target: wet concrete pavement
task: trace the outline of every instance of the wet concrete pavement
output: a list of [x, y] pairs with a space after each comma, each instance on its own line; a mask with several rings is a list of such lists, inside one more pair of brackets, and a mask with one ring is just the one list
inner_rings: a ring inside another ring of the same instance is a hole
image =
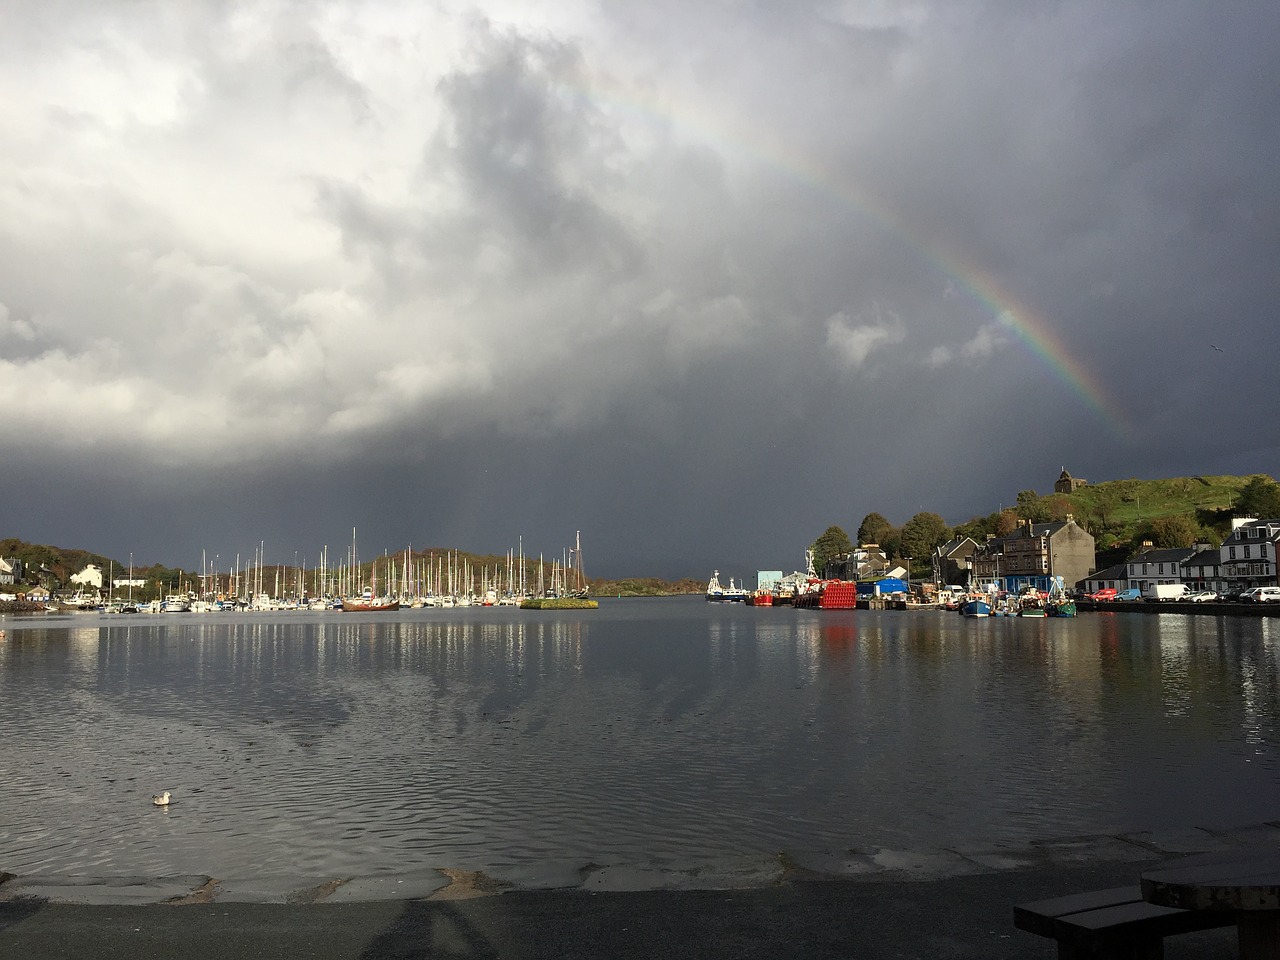
[[[586, 867], [554, 866], [505, 878], [461, 871], [290, 886], [283, 878], [224, 884], [204, 877], [101, 881], [12, 878], [0, 886], [0, 958], [157, 958], [189, 960], [252, 958], [503, 958], [509, 960], [596, 958], [912, 958], [1052, 958], [1054, 943], [1013, 928], [1014, 904], [1070, 893], [1136, 883], [1140, 871], [1179, 854], [1231, 848], [1280, 848], [1280, 827], [1265, 824], [1231, 830], [1077, 838], [1016, 849], [844, 852], [789, 856], [696, 870], [677, 870], [655, 866]], [[1166, 957], [1226, 958], [1237, 956], [1234, 931], [1226, 929], [1169, 938]]]

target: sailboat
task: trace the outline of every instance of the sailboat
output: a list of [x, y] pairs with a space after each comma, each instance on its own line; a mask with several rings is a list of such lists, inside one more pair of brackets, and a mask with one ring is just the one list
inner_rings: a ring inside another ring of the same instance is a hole
[[576, 531], [575, 547], [573, 555], [576, 580], [574, 596], [581, 599], [589, 599], [589, 587], [585, 579], [582, 561], [582, 552], [580, 542], [580, 531]]
[[[371, 570], [371, 586], [363, 589], [359, 596], [347, 597], [343, 599], [341, 609], [345, 612], [370, 612], [393, 611], [399, 610], [400, 605], [399, 601], [388, 597], [378, 597], [376, 593], [376, 559]], [[353, 527], [352, 566], [354, 570], [358, 570], [356, 548], [355, 544], [356, 532]]]

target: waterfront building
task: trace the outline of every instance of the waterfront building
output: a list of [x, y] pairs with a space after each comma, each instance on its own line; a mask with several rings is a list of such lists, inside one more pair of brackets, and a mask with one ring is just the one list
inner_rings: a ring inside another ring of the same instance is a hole
[[17, 558], [7, 558], [0, 557], [0, 584], [14, 584], [21, 581], [23, 577], [23, 565], [21, 560]]
[[1065, 520], [1040, 523], [1020, 520], [1017, 531], [1005, 537], [990, 536], [971, 556], [972, 576], [979, 581], [1002, 580], [1010, 590], [1028, 584], [1043, 587], [1049, 578], [1061, 576], [1066, 584], [1077, 584], [1093, 572], [1096, 562], [1094, 537], [1077, 524], [1069, 514]]
[[70, 582], [81, 587], [91, 587], [100, 591], [103, 584], [103, 570], [95, 564], [89, 564], [79, 572], [70, 576]]
[[779, 570], [764, 571], [766, 570], [757, 570], [757, 590], [761, 591], [772, 592], [777, 591], [783, 579], [783, 572]]
[[1227, 582], [1222, 578], [1220, 570], [1220, 549], [1204, 544], [1198, 544], [1194, 553], [1181, 565], [1182, 573], [1182, 581], [1194, 590], [1210, 590], [1221, 594], [1229, 589]]
[[941, 584], [966, 584], [969, 579], [972, 555], [979, 549], [979, 543], [967, 536], [953, 539], [935, 548], [932, 559], [933, 582]]
[[1246, 589], [1256, 586], [1280, 586], [1276, 558], [1277, 550], [1280, 546], [1280, 519], [1261, 520], [1252, 518], [1233, 519], [1233, 529], [1219, 549], [1220, 572], [1228, 590]]
[[1202, 544], [1191, 548], [1179, 548], [1155, 549], [1150, 541], [1144, 541], [1142, 551], [1129, 559], [1126, 563], [1126, 572], [1129, 587], [1135, 587], [1145, 592], [1149, 586], [1159, 584], [1176, 584], [1185, 582], [1185, 565], [1190, 558], [1206, 546]]
[[877, 579], [888, 575], [889, 567], [889, 556], [877, 543], [867, 543], [860, 546], [848, 554], [828, 560], [823, 572], [825, 578], [851, 581]]
[[1087, 595], [1096, 593], [1101, 590], [1109, 588], [1119, 592], [1129, 588], [1129, 583], [1127, 577], [1127, 564], [1121, 563], [1090, 574], [1089, 576], [1075, 584], [1077, 590]]

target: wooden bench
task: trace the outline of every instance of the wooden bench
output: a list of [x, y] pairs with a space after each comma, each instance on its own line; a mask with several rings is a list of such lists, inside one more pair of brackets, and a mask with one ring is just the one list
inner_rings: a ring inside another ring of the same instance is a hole
[[1057, 941], [1059, 960], [1162, 960], [1164, 936], [1235, 925], [1235, 917], [1232, 913], [1201, 910], [1185, 910], [1151, 904], [1143, 899], [1141, 886], [1126, 887], [1078, 894], [1014, 906], [1014, 922], [1016, 927]]

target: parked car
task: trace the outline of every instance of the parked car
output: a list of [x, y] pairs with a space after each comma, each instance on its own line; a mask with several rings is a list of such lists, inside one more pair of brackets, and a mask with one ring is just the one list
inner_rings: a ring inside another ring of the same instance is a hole
[[1246, 591], [1242, 598], [1243, 602], [1252, 602], [1256, 603], [1271, 602], [1280, 602], [1280, 587], [1266, 586], [1261, 587], [1256, 587]]
[[1114, 600], [1117, 594], [1116, 589], [1108, 587], [1100, 589], [1094, 593], [1086, 595], [1088, 599], [1096, 601], [1107, 601]]
[[1209, 590], [1194, 591], [1184, 598], [1187, 602], [1210, 602], [1219, 600], [1219, 596], [1216, 592]]
[[1129, 588], [1122, 591], [1118, 592], [1114, 598], [1115, 601], [1138, 601], [1143, 599], [1141, 588]]

